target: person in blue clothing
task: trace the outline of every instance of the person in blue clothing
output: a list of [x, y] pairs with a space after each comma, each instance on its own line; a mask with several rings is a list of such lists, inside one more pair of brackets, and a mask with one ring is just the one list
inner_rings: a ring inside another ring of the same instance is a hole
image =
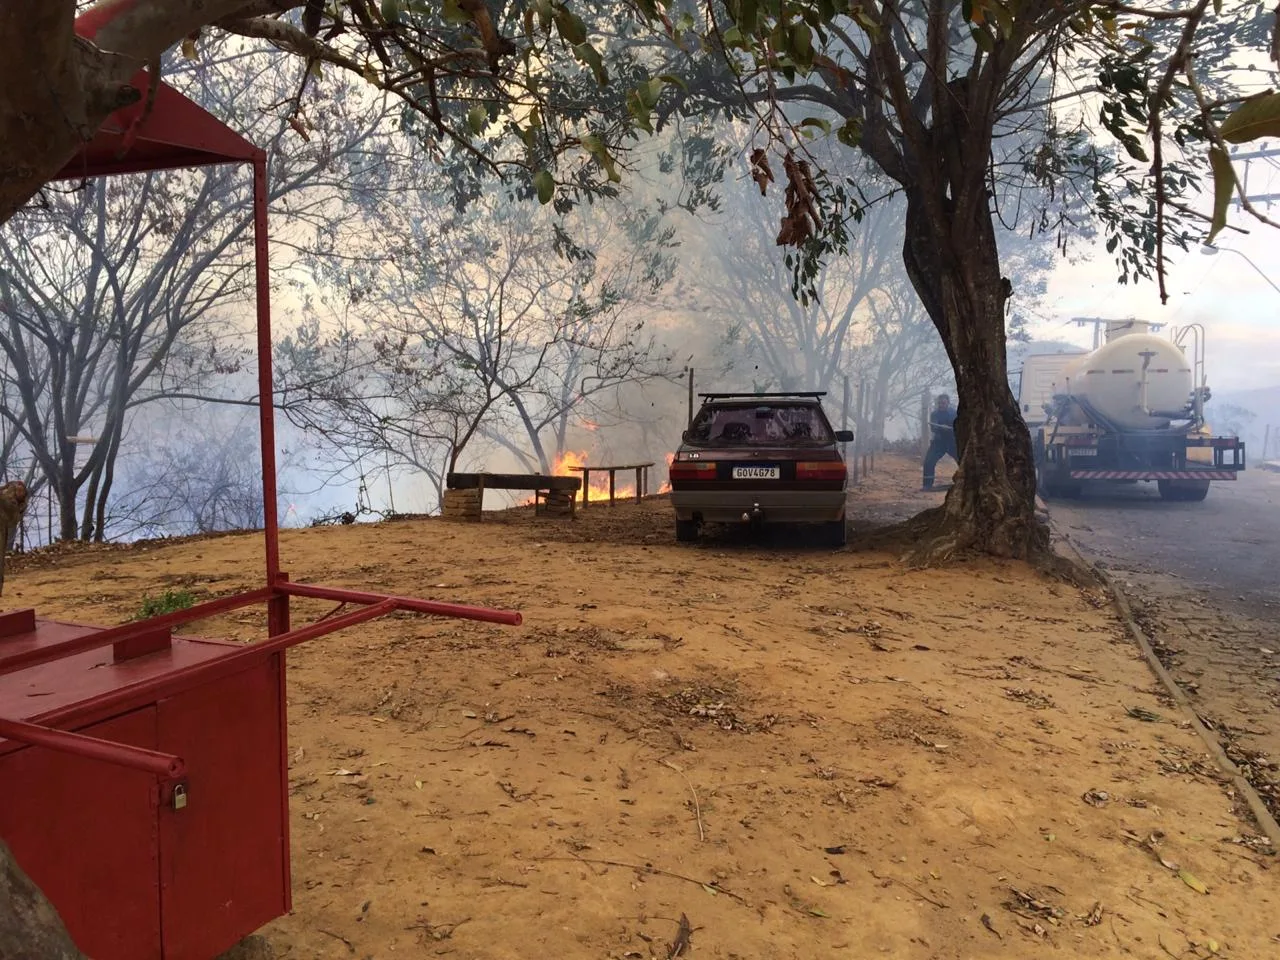
[[931, 441], [925, 456], [923, 468], [923, 489], [928, 490], [933, 489], [936, 466], [944, 455], [948, 455], [958, 464], [958, 456], [954, 426], [957, 412], [952, 408], [949, 396], [941, 393], [937, 398], [929, 419], [931, 434]]

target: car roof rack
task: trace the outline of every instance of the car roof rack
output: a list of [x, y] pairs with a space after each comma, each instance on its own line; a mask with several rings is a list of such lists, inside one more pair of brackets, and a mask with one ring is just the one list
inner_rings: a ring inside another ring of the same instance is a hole
[[759, 399], [782, 398], [821, 398], [826, 396], [827, 391], [813, 391], [809, 392], [793, 391], [784, 391], [782, 392], [767, 392], [757, 393], [753, 392], [733, 393], [700, 393], [699, 395], [703, 400], [730, 399]]

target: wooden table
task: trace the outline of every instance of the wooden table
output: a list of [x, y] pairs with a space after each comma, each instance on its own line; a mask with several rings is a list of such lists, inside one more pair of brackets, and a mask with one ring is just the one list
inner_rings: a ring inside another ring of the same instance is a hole
[[637, 504], [647, 493], [648, 470], [655, 464], [652, 462], [630, 464], [569, 467], [573, 471], [582, 473], [582, 508], [586, 507], [589, 501], [590, 473], [595, 472], [609, 472], [609, 502], [611, 506], [615, 503], [616, 472], [634, 470], [636, 475], [636, 500]]

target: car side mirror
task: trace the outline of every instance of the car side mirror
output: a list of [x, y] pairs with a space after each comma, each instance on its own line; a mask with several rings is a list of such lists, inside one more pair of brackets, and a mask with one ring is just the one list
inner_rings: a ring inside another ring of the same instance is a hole
[[842, 443], [849, 443], [854, 441], [854, 431], [845, 429], [847, 430], [839, 430], [835, 431], [836, 441]]

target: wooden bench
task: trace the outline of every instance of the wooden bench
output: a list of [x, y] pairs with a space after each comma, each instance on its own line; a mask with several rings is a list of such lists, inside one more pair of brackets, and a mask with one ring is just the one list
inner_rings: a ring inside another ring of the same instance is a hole
[[615, 503], [616, 473], [620, 471], [635, 471], [636, 482], [635, 491], [635, 500], [638, 505], [647, 494], [649, 468], [653, 466], [653, 462], [630, 464], [586, 466], [575, 466], [568, 469], [583, 473], [582, 488], [582, 505], [585, 509], [589, 499], [590, 476], [592, 472], [607, 472], [609, 476], [609, 502], [611, 506]]
[[483, 494], [485, 489], [518, 490], [533, 491], [535, 496], [535, 513], [568, 514], [572, 519], [575, 515], [576, 494], [584, 481], [576, 477], [529, 474], [471, 473], [451, 473], [446, 475], [446, 489], [442, 512], [446, 516], [456, 516], [477, 521], [482, 519]]

